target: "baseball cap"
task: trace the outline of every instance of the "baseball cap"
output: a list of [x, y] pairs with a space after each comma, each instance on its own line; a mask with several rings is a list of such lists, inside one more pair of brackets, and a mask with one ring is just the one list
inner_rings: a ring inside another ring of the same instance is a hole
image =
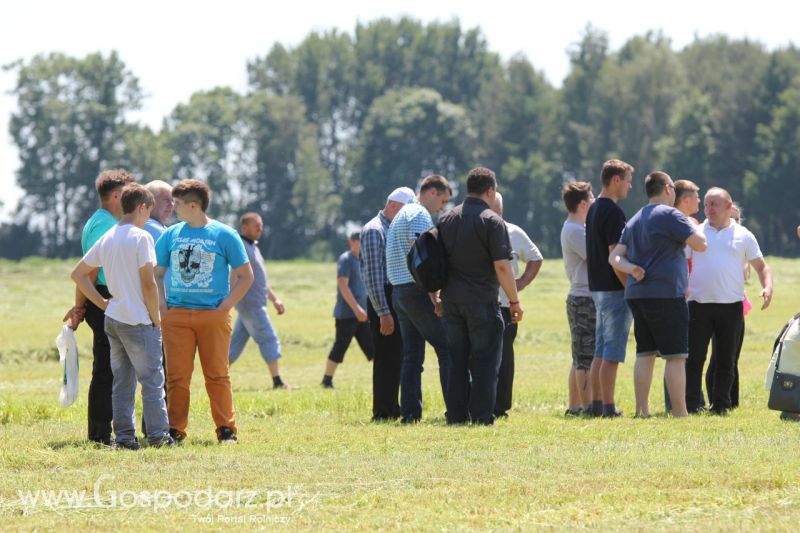
[[393, 201], [401, 203], [406, 204], [412, 201], [415, 197], [415, 193], [411, 188], [407, 187], [401, 187], [392, 191], [387, 198], [387, 201]]

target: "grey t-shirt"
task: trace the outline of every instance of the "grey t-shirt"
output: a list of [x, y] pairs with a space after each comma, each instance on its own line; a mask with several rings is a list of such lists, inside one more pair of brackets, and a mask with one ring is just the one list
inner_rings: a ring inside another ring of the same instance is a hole
[[[341, 255], [337, 261], [337, 277], [348, 277], [348, 285], [354, 297], [361, 307], [366, 309], [367, 291], [361, 277], [360, 263], [359, 258], [354, 256], [349, 250]], [[337, 291], [337, 296], [333, 314], [335, 319], [340, 319], [355, 318], [355, 314], [342, 296], [341, 291]]]
[[563, 225], [560, 237], [563, 258], [565, 271], [570, 283], [569, 296], [587, 297], [591, 296], [588, 281], [585, 225], [567, 219]]
[[254, 278], [253, 283], [243, 298], [236, 306], [237, 308], [252, 309], [257, 309], [265, 306], [267, 298], [268, 286], [268, 280], [264, 264], [264, 259], [257, 245], [257, 241], [253, 241], [240, 235], [252, 267]]

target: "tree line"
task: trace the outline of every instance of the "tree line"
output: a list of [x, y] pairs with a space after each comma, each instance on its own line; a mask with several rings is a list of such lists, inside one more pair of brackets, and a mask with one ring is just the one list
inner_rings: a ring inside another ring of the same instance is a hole
[[654, 168], [666, 171], [675, 179], [692, 179], [704, 190], [713, 185], [725, 187], [743, 207], [747, 226], [755, 232], [767, 255], [797, 255], [800, 251], [793, 229], [800, 221], [800, 208], [792, 189], [800, 169], [800, 52], [792, 45], [770, 51], [758, 42], [715, 36], [699, 39], [677, 51], [662, 33], [651, 32], [631, 38], [617, 50], [610, 50], [608, 34], [588, 26], [569, 51], [570, 70], [561, 87], [555, 87], [522, 54], [504, 61], [491, 48], [479, 28], [463, 29], [457, 20], [425, 24], [409, 17], [358, 24], [353, 32], [312, 32], [295, 48], [279, 44], [246, 65], [249, 83], [244, 95], [224, 86], [195, 93], [171, 112], [158, 132], [126, 118], [145, 98], [138, 80], [116, 52], [77, 58], [58, 53], [39, 55], [4, 67], [15, 72], [17, 108], [8, 125], [21, 159], [15, 179], [24, 192], [13, 222], [0, 226], [0, 255], [13, 258], [36, 254], [52, 257], [78, 256], [81, 227], [97, 204], [92, 181], [102, 169], [124, 167], [146, 181], [153, 179], [176, 180], [191, 177], [205, 180], [214, 192], [211, 215], [231, 224], [245, 209], [261, 212], [269, 234], [262, 244], [266, 258], [326, 258], [341, 247], [345, 229], [371, 219], [393, 187], [417, 184], [427, 173], [443, 174], [460, 185], [467, 170], [479, 164], [495, 170], [506, 201], [506, 218], [524, 227], [546, 256], [560, 255], [559, 234], [565, 213], [560, 200], [561, 186], [571, 180], [591, 181], [598, 192], [601, 162], [616, 156], [636, 166], [634, 190], [622, 207], [631, 215], [645, 200], [641, 178]]

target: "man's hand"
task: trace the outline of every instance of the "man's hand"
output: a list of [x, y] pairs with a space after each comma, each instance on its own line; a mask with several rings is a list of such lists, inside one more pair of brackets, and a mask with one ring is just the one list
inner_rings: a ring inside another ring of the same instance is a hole
[[380, 333], [385, 336], [392, 335], [395, 329], [395, 326], [393, 318], [391, 314], [388, 314], [380, 316]]
[[759, 296], [763, 299], [763, 303], [761, 309], [764, 310], [770, 305], [772, 296], [772, 287], [767, 287], [762, 289]]
[[521, 321], [523, 317], [524, 311], [519, 302], [510, 304], [509, 310], [511, 317], [512, 323], [517, 323]]
[[439, 301], [435, 302], [434, 305], [434, 311], [436, 316], [440, 318], [442, 318], [444, 314], [443, 307], [440, 299]]
[[634, 266], [633, 271], [632, 269], [631, 275], [637, 281], [641, 281], [645, 276], [645, 270], [641, 267], [637, 265], [638, 266]]
[[219, 311], [223, 311], [229, 313], [233, 307], [229, 302], [227, 298], [221, 302], [217, 309]]
[[278, 315], [282, 315], [285, 311], [285, 307], [283, 303], [282, 303], [280, 299], [276, 298], [273, 302], [273, 305]]
[[368, 317], [366, 311], [359, 305], [356, 310], [355, 313], [358, 322], [364, 323], [368, 321]]
[[70, 321], [70, 329], [76, 330], [85, 317], [85, 307], [81, 307], [73, 306], [65, 315], [62, 320], [62, 322]]

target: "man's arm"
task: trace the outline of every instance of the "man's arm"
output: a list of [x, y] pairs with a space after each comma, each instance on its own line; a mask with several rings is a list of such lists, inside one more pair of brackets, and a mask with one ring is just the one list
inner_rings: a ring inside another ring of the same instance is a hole
[[218, 310], [229, 311], [243, 298], [253, 283], [254, 277], [251, 265], [247, 262], [234, 269], [237, 279], [230, 289], [229, 295], [218, 305]]
[[160, 315], [159, 289], [155, 278], [153, 264], [149, 262], [139, 268], [139, 274], [145, 306], [146, 306], [151, 320], [154, 327], [160, 327], [161, 320]]
[[527, 262], [524, 272], [516, 281], [516, 285], [517, 291], [521, 291], [525, 288], [535, 279], [539, 272], [543, 263], [543, 260], [532, 260]]
[[694, 231], [687, 239], [684, 244], [688, 245], [693, 251], [704, 252], [707, 248], [707, 242], [706, 238], [704, 234], [698, 231]]
[[609, 256], [609, 262], [619, 277], [621, 272], [623, 275], [623, 286], [627, 285], [627, 280], [624, 275], [629, 274], [634, 277], [637, 281], [641, 281], [645, 275], [645, 271], [643, 268], [628, 261], [625, 255], [627, 251], [627, 246], [622, 244], [617, 244]]
[[750, 263], [757, 272], [762, 289], [759, 296], [763, 299], [762, 310], [766, 309], [770, 305], [772, 296], [773, 288], [772, 281], [771, 270], [762, 257], [750, 261]]
[[279, 315], [282, 315], [285, 311], [285, 306], [277, 295], [272, 289], [269, 285], [267, 288], [267, 297], [270, 302], [272, 302], [274, 307]]
[[627, 282], [626, 272], [619, 270], [615, 264], [611, 259], [611, 255], [615, 249], [619, 245], [615, 243], [616, 244], [609, 245], [609, 262], [613, 268], [614, 274], [616, 275], [623, 287], [625, 287]]
[[162, 313], [166, 312], [167, 310], [166, 294], [164, 286], [164, 278], [166, 270], [166, 267], [156, 266], [154, 270], [154, 275], [158, 291], [159, 303], [159, 308]]
[[[90, 275], [94, 270], [96, 278], [98, 267], [90, 266], [82, 260], [78, 264], [73, 270], [71, 274], [71, 279], [76, 283], [79, 290], [87, 298], [99, 308], [105, 310], [109, 302], [98, 292]], [[77, 304], [77, 296], [76, 298], [76, 306]]]
[[337, 276], [337, 287], [343, 298], [356, 316], [357, 320], [360, 322], [367, 322], [367, 313], [356, 300], [349, 287], [349, 278], [346, 276]]
[[516, 323], [521, 321], [523, 316], [524, 311], [520, 303], [512, 268], [510, 260], [506, 259], [494, 261], [494, 268], [498, 281], [509, 299], [509, 310], [512, 318], [512, 322]]
[[395, 331], [395, 326], [386, 297], [384, 285], [386, 281], [385, 259], [381, 236], [377, 230], [369, 230], [362, 233], [361, 238], [361, 256], [363, 260], [361, 271], [362, 279], [367, 289], [368, 296], [380, 320], [380, 333], [386, 336], [390, 335]]

